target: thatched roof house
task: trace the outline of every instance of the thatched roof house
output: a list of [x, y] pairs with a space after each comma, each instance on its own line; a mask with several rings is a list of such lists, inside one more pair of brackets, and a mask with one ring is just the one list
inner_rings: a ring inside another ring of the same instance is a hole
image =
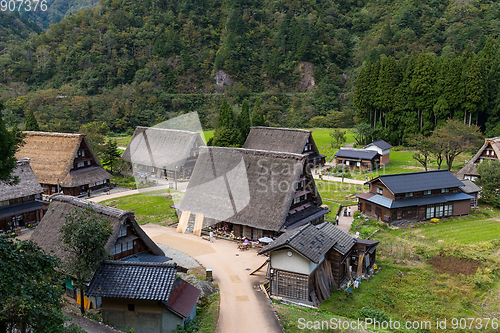
[[473, 181], [480, 177], [475, 166], [483, 160], [495, 160], [500, 159], [500, 137], [496, 137], [494, 138], [489, 138], [485, 139], [485, 143], [483, 145], [478, 151], [474, 157], [468, 162], [468, 164], [459, 171], [458, 170], [457, 177], [460, 179], [468, 179]]
[[204, 214], [205, 220], [212, 219], [211, 223], [225, 222], [234, 232], [237, 237], [256, 239], [266, 235], [274, 236], [284, 231], [309, 223], [320, 223], [328, 211], [320, 207], [322, 202], [307, 164], [307, 156], [299, 154], [263, 151], [238, 148], [201, 147], [200, 155], [184, 197], [179, 207], [181, 211]]
[[130, 211], [125, 211], [115, 208], [106, 206], [70, 196], [62, 195], [55, 195], [52, 199], [47, 212], [29, 239], [37, 244], [47, 253], [51, 252], [64, 262], [68, 262], [70, 255], [65, 249], [60, 239], [60, 229], [66, 221], [66, 216], [71, 210], [86, 207], [89, 205], [104, 218], [110, 221], [113, 231], [105, 247], [107, 251], [113, 254], [115, 260], [123, 258], [141, 252], [148, 252], [158, 256], [164, 256], [163, 252], [147, 235], [137, 223], [134, 216], [134, 212]]
[[260, 127], [252, 127], [243, 147], [249, 149], [261, 150], [277, 152], [281, 152], [299, 154], [307, 154], [310, 165], [315, 166], [325, 163], [325, 156], [320, 154], [312, 136], [312, 132], [307, 130], [283, 128]]
[[43, 213], [43, 204], [36, 199], [41, 199], [41, 195], [43, 191], [32, 170], [28, 159], [17, 160], [16, 168], [13, 171], [13, 176], [18, 178], [19, 182], [15, 185], [10, 185], [0, 181], [0, 230], [7, 231], [8, 229], [26, 225], [38, 222], [42, 219]]
[[151, 172], [159, 176], [163, 174], [167, 176], [177, 170], [181, 176], [188, 177], [191, 173], [196, 161], [198, 154], [198, 147], [205, 145], [199, 133], [179, 130], [157, 128], [151, 127], [143, 127], [137, 126], [130, 142], [122, 156], [122, 158], [133, 165], [134, 169], [138, 171], [143, 170], [147, 172]]
[[16, 158], [29, 158], [31, 166], [39, 182], [42, 186], [45, 194], [49, 194], [56, 193], [62, 189], [63, 193], [69, 195], [78, 195], [89, 190], [94, 190], [105, 186], [112, 176], [102, 168], [101, 164], [94, 154], [86, 140], [84, 135], [80, 134], [74, 134], [39, 132], [23, 132], [26, 134], [25, 143], [16, 154]]

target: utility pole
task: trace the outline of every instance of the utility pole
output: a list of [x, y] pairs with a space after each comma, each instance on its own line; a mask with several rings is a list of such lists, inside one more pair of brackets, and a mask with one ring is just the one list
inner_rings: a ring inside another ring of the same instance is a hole
[[345, 161], [342, 161], [342, 184], [344, 181], [344, 173], [345, 165]]

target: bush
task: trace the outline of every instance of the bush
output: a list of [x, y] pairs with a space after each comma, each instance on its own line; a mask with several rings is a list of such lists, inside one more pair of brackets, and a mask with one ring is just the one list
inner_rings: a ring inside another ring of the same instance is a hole
[[356, 311], [355, 314], [358, 318], [372, 318], [372, 319], [380, 322], [385, 321], [389, 322], [390, 318], [385, 312], [381, 310], [373, 309], [367, 306], [364, 307]]

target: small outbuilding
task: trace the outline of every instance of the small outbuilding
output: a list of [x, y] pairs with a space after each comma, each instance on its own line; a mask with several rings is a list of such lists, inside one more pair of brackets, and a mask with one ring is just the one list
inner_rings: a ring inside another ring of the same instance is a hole
[[465, 185], [460, 187], [460, 191], [469, 195], [472, 197], [470, 203], [471, 201], [471, 208], [476, 208], [478, 207], [478, 203], [479, 193], [483, 190], [479, 186], [475, 184], [472, 180], [468, 179], [465, 179], [461, 182]]
[[352, 148], [342, 148], [335, 153], [335, 161], [336, 165], [340, 165], [344, 164], [346, 168], [351, 170], [358, 169], [356, 170], [370, 171], [379, 168], [380, 164], [380, 156], [377, 151], [373, 150], [358, 149]]
[[[294, 300], [305, 304], [316, 305], [321, 301], [330, 298], [330, 289], [338, 289], [354, 278], [360, 277], [368, 278], [373, 272], [373, 265], [378, 242], [356, 239], [328, 222], [316, 226], [309, 224], [293, 231], [287, 232], [262, 249], [259, 254], [270, 253], [269, 277], [270, 281], [270, 294], [276, 296]], [[357, 268], [361, 262], [361, 268]]]
[[382, 166], [388, 164], [390, 160], [390, 148], [393, 148], [393, 146], [383, 140], [376, 140], [362, 148], [364, 149], [376, 151], [380, 156], [380, 166]]
[[90, 283], [87, 294], [90, 296], [102, 298], [102, 312], [103, 322], [107, 324], [123, 330], [133, 329], [135, 333], [160, 333], [169, 332], [176, 329], [178, 325], [184, 328], [184, 324], [187, 319], [195, 320], [196, 316], [196, 302], [201, 291], [185, 281], [176, 277], [176, 264], [160, 263], [149, 263], [114, 261], [104, 261]]

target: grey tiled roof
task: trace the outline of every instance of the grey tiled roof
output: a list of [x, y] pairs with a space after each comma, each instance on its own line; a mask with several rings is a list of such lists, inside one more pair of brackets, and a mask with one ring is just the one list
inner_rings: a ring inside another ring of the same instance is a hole
[[482, 189], [472, 181], [468, 179], [464, 180], [462, 180], [462, 181], [464, 185], [460, 187], [460, 190], [465, 193], [471, 193], [480, 192]]
[[[372, 144], [378, 147], [383, 150], [389, 149], [393, 147], [393, 146], [383, 140], [376, 140], [378, 141], [374, 141], [370, 144]], [[367, 146], [369, 146], [368, 144]]]
[[379, 152], [372, 150], [357, 149], [351, 148], [353, 149], [341, 149], [335, 153], [336, 158], [337, 157], [349, 158], [362, 159], [367, 159], [371, 160], [372, 159], [379, 154], [377, 153]]
[[362, 198], [375, 204], [391, 209], [407, 207], [418, 206], [422, 206], [426, 205], [450, 202], [464, 200], [469, 200], [473, 197], [464, 193], [451, 193], [453, 194], [439, 195], [429, 196], [413, 198], [409, 199], [393, 200], [390, 199], [377, 194], [367, 198]]
[[449, 188], [463, 186], [464, 184], [448, 170], [435, 170], [431, 171], [388, 175], [381, 175], [368, 182], [371, 183], [378, 179], [384, 183], [391, 192], [395, 194], [428, 190], [444, 188]]
[[325, 254], [332, 248], [342, 254], [346, 254], [355, 244], [356, 240], [343, 231], [335, 227], [332, 223], [327, 222], [317, 226], [308, 224], [299, 229], [289, 232], [283, 234], [259, 252], [260, 254], [286, 247], [289, 247], [315, 263], [318, 263]]
[[128, 262], [120, 261], [104, 261], [94, 276], [87, 291], [87, 295], [91, 296], [149, 300], [168, 301], [176, 275], [176, 264]]

